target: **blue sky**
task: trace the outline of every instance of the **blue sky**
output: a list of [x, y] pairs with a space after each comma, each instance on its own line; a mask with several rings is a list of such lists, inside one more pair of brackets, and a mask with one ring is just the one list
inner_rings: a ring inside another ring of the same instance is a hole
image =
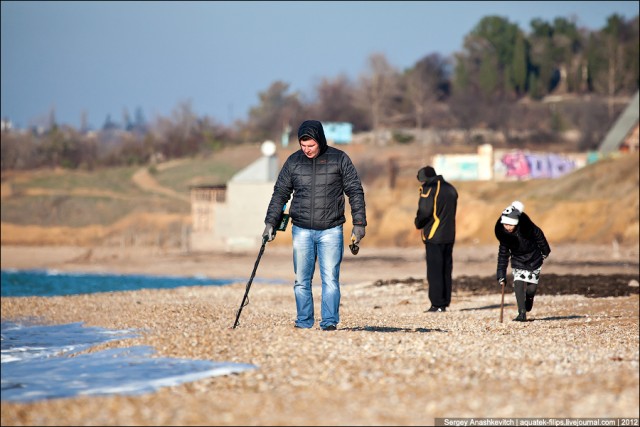
[[399, 70], [409, 67], [428, 54], [437, 53], [446, 56], [463, 49], [463, 38], [484, 16], [501, 15], [528, 33], [530, 19], [539, 18], [550, 21], [557, 17], [574, 19], [578, 26], [594, 30], [602, 29], [609, 15], [616, 13], [628, 19], [638, 15], [639, 1], [371, 1], [232, 2], [219, 1], [171, 2], [85, 1], [3, 1], [1, 5], [1, 115], [21, 127], [43, 122], [53, 108], [57, 122], [79, 127], [83, 111], [93, 129], [101, 127], [109, 113], [114, 121], [121, 122], [125, 108], [131, 116], [140, 107], [148, 121], [160, 116], [169, 117], [178, 105], [188, 102], [197, 116], [208, 116], [223, 124], [246, 119], [250, 108], [259, 104], [258, 94], [278, 80], [289, 83], [291, 91], [300, 91], [308, 100], [320, 79], [345, 75], [354, 81], [367, 70], [367, 60], [372, 53], [383, 53], [391, 64]]

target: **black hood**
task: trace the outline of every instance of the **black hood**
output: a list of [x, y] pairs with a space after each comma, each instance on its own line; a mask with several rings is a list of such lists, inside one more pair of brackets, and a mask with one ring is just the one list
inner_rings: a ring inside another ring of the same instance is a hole
[[430, 166], [425, 166], [418, 171], [417, 176], [418, 181], [424, 183], [431, 179], [432, 178], [437, 177], [437, 174], [434, 168]]
[[306, 135], [312, 138], [317, 142], [320, 147], [320, 154], [324, 153], [328, 147], [328, 146], [321, 121], [313, 120], [305, 120], [300, 126], [298, 130], [298, 142], [304, 136]]

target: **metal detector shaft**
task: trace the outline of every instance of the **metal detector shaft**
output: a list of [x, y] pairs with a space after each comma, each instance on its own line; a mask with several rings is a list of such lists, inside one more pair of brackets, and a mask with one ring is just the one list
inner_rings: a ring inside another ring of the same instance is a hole
[[251, 275], [247, 283], [245, 291], [242, 302], [238, 310], [233, 327], [234, 330], [239, 322], [239, 320], [243, 307], [247, 305], [248, 301], [248, 296], [250, 288], [259, 264], [261, 258], [264, 252], [267, 241], [267, 237], [263, 237], [262, 244]]

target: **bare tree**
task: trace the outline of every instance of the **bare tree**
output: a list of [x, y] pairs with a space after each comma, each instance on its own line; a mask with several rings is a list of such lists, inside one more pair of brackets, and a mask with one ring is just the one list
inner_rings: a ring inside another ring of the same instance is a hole
[[373, 130], [378, 131], [386, 124], [385, 117], [389, 112], [389, 106], [393, 97], [397, 94], [399, 77], [398, 73], [389, 63], [384, 54], [376, 53], [370, 56], [368, 62], [369, 66], [369, 70], [368, 74], [362, 76], [360, 80], [361, 98], [369, 108], [371, 116]]
[[413, 68], [406, 72], [405, 77], [407, 95], [413, 107], [415, 118], [415, 124], [418, 129], [422, 129], [428, 104], [444, 98], [448, 93], [448, 75], [447, 68], [449, 64], [447, 60], [442, 57], [436, 52], [425, 57], [416, 63]]
[[370, 129], [370, 122], [367, 118], [367, 112], [357, 104], [357, 98], [356, 89], [345, 75], [341, 75], [333, 79], [322, 79], [316, 87], [317, 101], [310, 108], [312, 115], [320, 120], [333, 121], [341, 121], [350, 122], [356, 131], [360, 131]]
[[248, 125], [247, 125], [249, 137], [259, 140], [266, 139], [279, 139], [283, 130], [287, 124], [298, 123], [304, 112], [303, 106], [299, 99], [299, 93], [288, 94], [289, 84], [281, 81], [275, 81], [266, 91], [259, 93], [260, 105], [250, 108]]

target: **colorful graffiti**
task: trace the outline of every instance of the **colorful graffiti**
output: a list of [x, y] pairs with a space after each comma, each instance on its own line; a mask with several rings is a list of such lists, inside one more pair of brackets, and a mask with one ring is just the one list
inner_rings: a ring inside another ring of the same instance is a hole
[[580, 153], [567, 153], [561, 154], [523, 151], [519, 150], [493, 150], [491, 146], [480, 146], [477, 155], [463, 154], [433, 155], [432, 160], [433, 167], [448, 180], [460, 181], [475, 180], [504, 180], [555, 179], [599, 160], [600, 156], [598, 152]]
[[495, 178], [503, 177], [522, 180], [526, 179], [557, 178], [584, 166], [584, 162], [580, 162], [566, 156], [555, 154], [550, 154], [530, 153], [519, 151], [514, 151], [505, 153], [498, 157], [499, 161], [495, 163]]

